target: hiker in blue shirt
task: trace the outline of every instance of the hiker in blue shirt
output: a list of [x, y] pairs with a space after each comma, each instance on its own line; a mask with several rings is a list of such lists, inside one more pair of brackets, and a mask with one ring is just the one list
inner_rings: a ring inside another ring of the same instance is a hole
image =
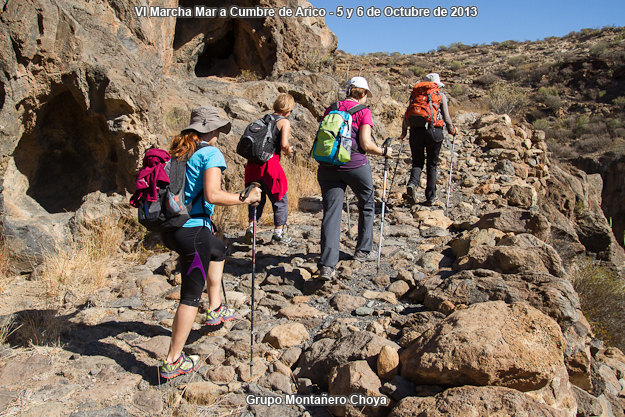
[[[231, 128], [231, 123], [219, 117], [217, 110], [213, 107], [198, 107], [191, 112], [191, 123], [178, 135], [173, 138], [170, 150], [172, 158], [187, 160], [185, 194], [185, 205], [195, 201], [190, 211], [191, 217], [183, 226], [172, 232], [163, 233], [163, 240], [167, 247], [176, 251], [180, 256], [182, 279], [180, 303], [174, 318], [171, 341], [168, 355], [160, 369], [161, 377], [168, 379], [191, 372], [200, 366], [200, 357], [196, 355], [186, 355], [182, 351], [194, 322], [204, 287], [208, 288], [209, 307], [204, 324], [213, 326], [234, 319], [235, 311], [222, 305], [220, 297], [220, 289], [225, 259], [226, 248], [223, 242], [213, 235], [213, 226], [211, 219], [215, 204], [226, 206], [255, 203], [260, 200], [260, 188], [254, 188], [246, 198], [221, 189], [222, 171], [226, 169], [225, 159], [220, 150], [215, 147], [220, 132], [227, 134]], [[196, 198], [201, 192], [202, 198]]]

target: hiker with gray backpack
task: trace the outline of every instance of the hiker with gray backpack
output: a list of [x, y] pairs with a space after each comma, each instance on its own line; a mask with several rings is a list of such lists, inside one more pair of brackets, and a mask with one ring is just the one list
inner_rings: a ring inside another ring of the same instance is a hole
[[160, 232], [165, 245], [179, 254], [182, 278], [180, 302], [173, 320], [171, 340], [168, 354], [159, 370], [159, 375], [167, 380], [199, 369], [201, 358], [197, 355], [187, 355], [182, 351], [196, 317], [204, 287], [208, 289], [209, 305], [204, 322], [211, 327], [235, 319], [235, 312], [221, 303], [220, 294], [226, 251], [224, 243], [213, 234], [214, 225], [211, 219], [215, 204], [226, 206], [255, 203], [260, 201], [260, 188], [246, 189], [239, 195], [221, 189], [222, 172], [226, 167], [224, 156], [216, 146], [220, 133], [227, 134], [231, 129], [231, 123], [220, 117], [215, 107], [200, 107], [192, 110], [190, 124], [178, 135], [173, 138], [169, 152], [155, 148], [148, 151], [144, 159], [144, 165], [137, 178], [137, 191], [131, 199], [131, 204], [138, 208], [139, 221], [150, 230]]
[[456, 130], [452, 123], [448, 108], [448, 101], [446, 95], [440, 90], [444, 85], [440, 80], [439, 73], [429, 73], [422, 80], [413, 87], [408, 107], [404, 115], [400, 140], [404, 139], [410, 127], [409, 141], [412, 155], [412, 167], [407, 187], [408, 199], [416, 205], [416, 191], [419, 187], [421, 173], [427, 158], [426, 170], [427, 180], [424, 205], [433, 206], [436, 200], [436, 183], [438, 159], [444, 137], [443, 126], [447, 129], [448, 133], [455, 136]]
[[280, 93], [273, 104], [274, 113], [265, 115], [262, 119], [252, 122], [246, 129], [237, 146], [237, 153], [249, 160], [245, 166], [245, 182], [246, 186], [254, 182], [260, 184], [262, 192], [260, 202], [256, 208], [249, 207], [249, 224], [245, 234], [245, 239], [248, 244], [252, 244], [253, 223], [261, 217], [267, 196], [272, 204], [274, 220], [274, 230], [270, 242], [286, 244], [291, 243], [291, 237], [287, 235], [285, 228], [288, 216], [287, 179], [280, 162], [282, 152], [287, 156], [293, 155], [293, 148], [290, 144], [290, 122], [288, 118], [295, 106], [294, 98], [290, 94]]
[[333, 104], [326, 110], [319, 127], [311, 153], [312, 157], [319, 162], [317, 177], [321, 189], [323, 201], [323, 217], [321, 231], [321, 253], [319, 265], [319, 280], [328, 281], [336, 276], [335, 267], [339, 260], [340, 229], [343, 204], [346, 187], [350, 186], [358, 201], [358, 238], [353, 259], [361, 261], [375, 260], [373, 250], [373, 228], [375, 203], [371, 167], [365, 154], [380, 155], [390, 159], [392, 152], [392, 148], [378, 146], [374, 141], [371, 134], [373, 123], [371, 111], [365, 104], [368, 97], [372, 96], [366, 78], [358, 76], [351, 78], [347, 85], [346, 99]]

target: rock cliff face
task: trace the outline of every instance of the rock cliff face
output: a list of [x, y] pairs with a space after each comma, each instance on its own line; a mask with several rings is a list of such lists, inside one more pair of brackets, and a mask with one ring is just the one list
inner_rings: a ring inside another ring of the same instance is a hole
[[[279, 77], [285, 71], [301, 67], [313, 56], [326, 56], [336, 48], [336, 38], [318, 18], [266, 19], [231, 18], [223, 19], [139, 18], [134, 9], [145, 4], [138, 1], [111, 1], [71, 2], [52, 0], [4, 1], [0, 29], [0, 116], [0, 174], [4, 179], [4, 225], [9, 235], [21, 236], [21, 242], [31, 242], [13, 249], [24, 269], [41, 257], [42, 250], [51, 250], [49, 237], [63, 241], [62, 230], [70, 212], [78, 210], [85, 196], [92, 192], [123, 193], [133, 189], [133, 175], [146, 148], [158, 144], [162, 145], [187, 122], [190, 108], [209, 104], [222, 108], [224, 116], [234, 119], [233, 141], [247, 123], [269, 109], [279, 90], [296, 92], [300, 103], [293, 116], [302, 124], [300, 132], [314, 131], [315, 120], [309, 111], [314, 101], [317, 115], [328, 101], [320, 96], [338, 91], [338, 83], [328, 76], [324, 83], [312, 80], [317, 88], [307, 91], [286, 82], [253, 82], [238, 84], [231, 79], [220, 80], [210, 76]], [[247, 1], [239, 6], [279, 7], [283, 5], [309, 7], [307, 1], [273, 2]], [[167, 0], [149, 5], [164, 7], [191, 6], [191, 2]], [[35, 227], [27, 227], [31, 217], [39, 219]], [[301, 133], [296, 139], [308, 141], [308, 134]], [[214, 7], [227, 6], [226, 2], [215, 2]]]

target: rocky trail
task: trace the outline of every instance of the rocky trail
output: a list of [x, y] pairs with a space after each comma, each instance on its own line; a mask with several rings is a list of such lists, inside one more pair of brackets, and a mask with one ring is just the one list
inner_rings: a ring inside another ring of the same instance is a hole
[[[143, 264], [118, 267], [105, 288], [85, 298], [68, 302], [62, 310], [46, 310], [37, 281], [19, 278], [0, 295], [4, 321], [11, 317], [26, 326], [25, 317], [58, 333], [58, 343], [49, 346], [5, 344], [0, 351], [0, 411], [6, 416], [154, 416], [158, 415], [327, 416], [443, 416], [523, 415], [532, 416], [621, 416], [625, 407], [625, 357], [618, 349], [605, 347], [593, 336], [570, 280], [572, 255], [585, 251], [604, 226], [603, 247], [595, 252], [606, 261], [618, 266], [623, 251], [614, 244], [604, 216], [595, 210], [594, 234], [584, 230], [585, 215], [566, 212], [570, 198], [589, 206], [599, 191], [582, 171], [567, 172], [549, 161], [541, 132], [524, 125], [514, 125], [507, 116], [462, 113], [455, 116], [461, 132], [457, 139], [450, 210], [446, 217], [444, 205], [449, 169], [449, 149], [444, 146], [439, 167], [438, 202], [434, 207], [408, 204], [403, 195], [410, 159], [405, 145], [388, 205], [380, 272], [374, 262], [361, 263], [350, 259], [356, 240], [348, 237], [345, 212], [338, 278], [322, 286], [316, 279], [322, 209], [319, 198], [301, 199], [301, 211], [290, 214], [291, 245], [270, 244], [270, 227], [261, 226], [258, 238], [253, 368], [250, 376], [250, 308], [251, 274], [250, 246], [243, 243], [242, 232], [226, 236], [230, 249], [224, 277], [228, 303], [237, 309], [237, 319], [213, 330], [196, 322], [185, 351], [202, 356], [202, 367], [195, 373], [166, 382], [158, 379], [158, 365], [168, 350], [170, 329], [180, 291], [175, 253], [154, 254]], [[373, 407], [366, 404], [341, 406], [247, 405], [246, 395], [279, 396], [313, 394], [383, 396], [386, 406]], [[382, 163], [372, 159], [378, 201], [381, 193]], [[351, 226], [355, 238], [358, 211], [353, 200]], [[375, 238], [378, 242], [380, 215], [376, 216]]]

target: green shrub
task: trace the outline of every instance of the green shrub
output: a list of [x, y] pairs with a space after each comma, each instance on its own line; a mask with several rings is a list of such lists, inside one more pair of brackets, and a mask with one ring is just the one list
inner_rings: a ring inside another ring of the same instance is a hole
[[450, 62], [448, 66], [451, 70], [456, 71], [460, 69], [464, 66], [462, 62], [455, 60], [451, 62]]
[[487, 73], [475, 78], [473, 82], [478, 85], [485, 86], [483, 87], [488, 87], [492, 85], [500, 80], [500, 78], [495, 75], [491, 73]]
[[622, 109], [625, 109], [625, 96], [620, 96], [612, 100], [612, 103], [616, 106]]
[[515, 67], [525, 62], [525, 57], [521, 55], [517, 55], [509, 58], [508, 61], [507, 61], [510, 66], [514, 66]]
[[550, 128], [550, 124], [548, 120], [543, 118], [544, 119], [539, 119], [535, 120], [532, 124], [535, 129], [537, 130], [541, 130], [545, 131]]
[[578, 266], [578, 270], [572, 277], [572, 281], [580, 299], [582, 310], [588, 319], [597, 337], [620, 349], [625, 349], [625, 309], [625, 282], [613, 271], [590, 261], [586, 261]]
[[426, 74], [426, 70], [423, 67], [414, 65], [416, 66], [412, 66], [409, 68], [415, 76], [420, 77]]
[[579, 115], [575, 121], [575, 130], [577, 134], [582, 134], [588, 131], [588, 127], [590, 123], [590, 117], [587, 115]]
[[519, 113], [527, 103], [527, 99], [524, 89], [506, 84], [496, 84], [489, 90], [489, 104], [492, 111], [496, 113], [504, 113], [513, 115]]
[[465, 88], [462, 85], [458, 84], [454, 84], [449, 87], [448, 85], [448, 90], [451, 96], [456, 98], [462, 96], [466, 94]]
[[594, 57], [598, 57], [603, 55], [609, 47], [608, 43], [604, 41], [600, 41], [590, 47], [589, 52], [590, 55]]

